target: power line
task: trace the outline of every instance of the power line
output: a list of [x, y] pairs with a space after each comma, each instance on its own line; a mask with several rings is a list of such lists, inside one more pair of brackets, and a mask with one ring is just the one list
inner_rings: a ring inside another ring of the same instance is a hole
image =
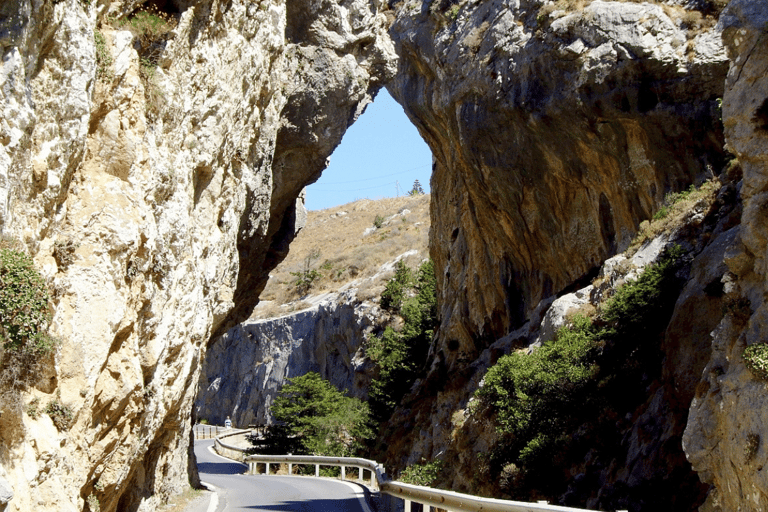
[[387, 186], [393, 185], [397, 182], [390, 182], [380, 185], [376, 186], [357, 189], [332, 190], [325, 190], [313, 188], [309, 192], [344, 192], [359, 191], [375, 189], [381, 188]]
[[[319, 184], [320, 186], [329, 185], [346, 184], [351, 183], [355, 183], [374, 180], [389, 177], [406, 173], [432, 166], [432, 164], [428, 164], [391, 174], [383, 175], [377, 177], [355, 180], [340, 182], [323, 183]], [[392, 184], [391, 182], [387, 184]]]

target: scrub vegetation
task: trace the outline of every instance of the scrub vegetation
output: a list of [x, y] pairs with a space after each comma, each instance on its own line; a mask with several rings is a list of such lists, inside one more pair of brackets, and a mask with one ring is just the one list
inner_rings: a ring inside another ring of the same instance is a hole
[[683, 283], [676, 275], [684, 263], [683, 250], [678, 246], [671, 246], [657, 263], [647, 268], [636, 281], [625, 283], [593, 318], [578, 316], [559, 331], [555, 339], [530, 353], [517, 352], [504, 356], [486, 373], [484, 386], [476, 392], [475, 412], [485, 412], [492, 420], [500, 437], [488, 459], [492, 474], [498, 475], [511, 495], [526, 495], [526, 488], [532, 481], [540, 485], [549, 482], [553, 488], [563, 483], [547, 474], [554, 467], [567, 467], [566, 462], [578, 460], [591, 450], [609, 447], [621, 441], [616, 438], [616, 421], [629, 404], [636, 404], [645, 399], [645, 390], [654, 377], [652, 373], [661, 357], [659, 342]]
[[31, 257], [23, 252], [19, 244], [10, 240], [3, 240], [0, 244], [0, 398], [6, 407], [19, 411], [21, 407], [21, 393], [25, 391], [39, 379], [40, 373], [56, 350], [59, 341], [48, 333], [48, 328], [51, 318], [48, 289], [42, 277], [35, 267]]

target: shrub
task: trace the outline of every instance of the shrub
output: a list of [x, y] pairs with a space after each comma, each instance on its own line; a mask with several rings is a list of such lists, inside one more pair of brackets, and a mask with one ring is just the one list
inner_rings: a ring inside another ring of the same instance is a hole
[[757, 378], [763, 380], [768, 381], [768, 343], [759, 343], [748, 346], [744, 351], [743, 356], [745, 364], [749, 371]]
[[398, 481], [409, 484], [430, 487], [439, 484], [439, 477], [443, 469], [443, 461], [439, 460], [435, 460], [428, 462], [423, 459], [421, 463], [407, 466], [399, 476]]
[[380, 215], [376, 215], [375, 220], [374, 218], [373, 224], [376, 229], [380, 229], [383, 225], [385, 218]]
[[53, 256], [56, 261], [58, 266], [62, 269], [66, 269], [74, 260], [74, 254], [79, 245], [70, 238], [65, 239], [57, 239], [54, 243]]
[[103, 33], [98, 30], [94, 30], [94, 38], [96, 62], [96, 75], [99, 80], [110, 81], [113, 77], [113, 73], [112, 68], [113, 60]]
[[88, 506], [89, 512], [100, 512], [100, 503], [97, 497], [92, 493], [87, 497], [86, 501]]
[[74, 416], [72, 409], [68, 406], [61, 402], [60, 396], [58, 394], [57, 397], [54, 401], [49, 402], [43, 412], [51, 417], [54, 424], [59, 431], [66, 431], [70, 426]]
[[20, 394], [35, 381], [47, 358], [55, 351], [58, 341], [48, 334], [47, 329], [50, 320], [49, 303], [49, 295], [42, 277], [34, 267], [32, 258], [20, 251], [3, 246], [0, 250], [0, 399], [17, 410], [21, 407]]
[[315, 283], [324, 276], [318, 271], [311, 268], [313, 262], [319, 258], [320, 254], [319, 250], [315, 249], [307, 255], [304, 261], [303, 270], [296, 272], [290, 272], [290, 274], [296, 278], [293, 282], [293, 285], [299, 295], [305, 295], [311, 290]]
[[0, 333], [5, 350], [18, 350], [25, 346], [47, 348], [47, 343], [43, 338], [50, 316], [48, 309], [49, 296], [43, 278], [35, 269], [31, 258], [24, 253], [8, 249], [0, 249]]
[[366, 348], [366, 354], [377, 366], [377, 376], [372, 380], [369, 392], [374, 416], [379, 421], [386, 419], [410, 388], [415, 380], [419, 364], [425, 360], [427, 352], [437, 320], [436, 307], [436, 280], [434, 274], [434, 266], [431, 260], [421, 265], [415, 278], [413, 272], [402, 260], [397, 263], [395, 275], [387, 284], [381, 295], [381, 306], [399, 314], [405, 322], [400, 333], [395, 332], [391, 327], [387, 327], [380, 337], [369, 338]]
[[35, 397], [28, 403], [26, 411], [29, 416], [35, 421], [39, 416], [40, 412], [39, 406], [40, 407], [40, 397]]
[[596, 375], [595, 352], [597, 342], [589, 320], [583, 317], [575, 317], [571, 326], [562, 328], [554, 340], [529, 354], [517, 352], [504, 356], [486, 373], [484, 386], [477, 393], [478, 397], [491, 406], [496, 413], [497, 430], [530, 439], [522, 449], [535, 450], [535, 446], [543, 443], [542, 439], [536, 439], [540, 435], [558, 435], [576, 408], [582, 405], [573, 400]]
[[299, 294], [303, 296], [311, 290], [317, 280], [322, 279], [322, 274], [313, 268], [298, 272], [291, 272], [290, 274], [296, 278], [293, 282], [293, 285]]

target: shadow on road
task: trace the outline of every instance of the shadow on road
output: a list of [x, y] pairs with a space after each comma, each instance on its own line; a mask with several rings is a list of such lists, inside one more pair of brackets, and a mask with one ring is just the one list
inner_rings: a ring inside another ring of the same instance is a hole
[[349, 498], [347, 499], [316, 499], [304, 501], [300, 500], [285, 501], [271, 504], [245, 506], [244, 509], [253, 510], [260, 510], [276, 512], [295, 512], [299, 511], [306, 512], [321, 512], [325, 511], [342, 512], [346, 511], [355, 512], [359, 512], [360, 508], [359, 501], [355, 498]]
[[237, 463], [215, 462], [216, 463], [208, 462], [202, 462], [198, 461], [197, 464], [198, 471], [201, 475], [205, 474], [224, 475], [236, 475], [245, 473], [247, 468], [241, 464]]

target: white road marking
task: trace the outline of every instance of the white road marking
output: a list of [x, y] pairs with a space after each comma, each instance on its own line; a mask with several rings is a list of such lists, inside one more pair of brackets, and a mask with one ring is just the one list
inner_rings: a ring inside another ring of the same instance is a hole
[[201, 484], [207, 488], [212, 493], [207, 512], [215, 512], [218, 505], [218, 495], [216, 491], [217, 488], [213, 485], [207, 482], [201, 481]]

